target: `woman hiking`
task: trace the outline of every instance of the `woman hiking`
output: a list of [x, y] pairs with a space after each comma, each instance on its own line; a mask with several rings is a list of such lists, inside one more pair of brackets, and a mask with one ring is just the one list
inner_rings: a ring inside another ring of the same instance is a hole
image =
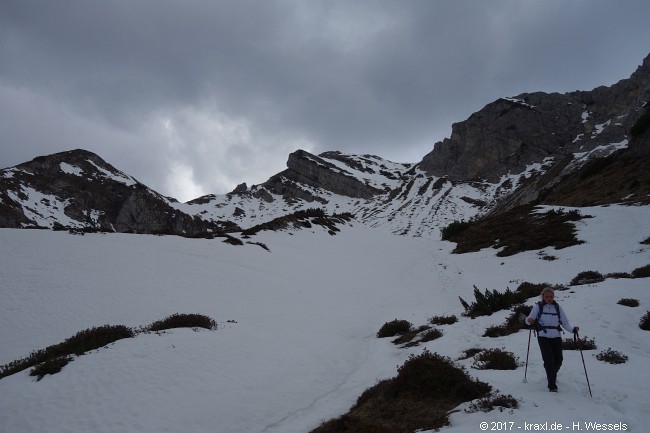
[[567, 331], [573, 333], [578, 331], [579, 327], [572, 327], [564, 311], [554, 299], [554, 290], [549, 287], [545, 287], [541, 293], [542, 301], [536, 303], [526, 320], [528, 324], [536, 324], [537, 335], [547, 377], [549, 391], [553, 392], [557, 392], [557, 387], [556, 378], [563, 361], [561, 331], [561, 326]]

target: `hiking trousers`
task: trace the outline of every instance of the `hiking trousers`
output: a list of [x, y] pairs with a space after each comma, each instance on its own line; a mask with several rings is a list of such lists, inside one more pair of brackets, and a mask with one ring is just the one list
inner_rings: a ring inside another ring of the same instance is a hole
[[562, 341], [561, 337], [553, 338], [549, 338], [541, 336], [538, 336], [538, 340], [543, 360], [548, 382], [548, 388], [556, 388], [556, 382], [557, 374], [562, 364], [563, 359], [562, 348]]

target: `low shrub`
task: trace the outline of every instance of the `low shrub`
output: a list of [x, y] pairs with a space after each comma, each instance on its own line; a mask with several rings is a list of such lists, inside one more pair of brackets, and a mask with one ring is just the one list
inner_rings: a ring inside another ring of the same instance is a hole
[[620, 272], [616, 272], [612, 273], [609, 273], [605, 275], [606, 278], [619, 279], [628, 279], [633, 278], [631, 274], [630, 273]]
[[628, 360], [628, 356], [621, 353], [610, 348], [606, 349], [608, 350], [603, 351], [596, 355], [596, 357], [599, 361], [603, 361], [612, 364], [620, 364], [624, 363]]
[[[460, 296], [459, 299], [464, 309], [462, 316], [473, 317], [488, 315], [501, 310], [508, 309], [525, 302], [532, 297], [538, 297], [544, 287], [551, 287], [557, 291], [562, 291], [568, 289], [560, 285], [550, 285], [546, 283], [537, 284], [525, 282], [520, 284], [514, 292], [507, 288], [505, 292], [498, 292], [496, 289], [491, 291], [487, 288], [483, 294], [475, 285], [474, 292], [475, 301], [469, 304]], [[515, 321], [520, 318], [516, 317]]]
[[575, 285], [592, 284], [601, 282], [605, 280], [605, 278], [600, 272], [594, 271], [585, 271], [580, 273], [575, 277], [571, 280], [570, 285], [574, 286]]
[[395, 395], [404, 395], [421, 398], [430, 398], [434, 395], [436, 399], [452, 399], [458, 401], [467, 401], [483, 396], [490, 391], [490, 386], [477, 380], [471, 379], [463, 368], [455, 366], [450, 359], [441, 355], [424, 350], [421, 355], [411, 355], [408, 359], [398, 370], [398, 374], [392, 383], [392, 390]]
[[121, 339], [130, 338], [134, 337], [135, 333], [132, 329], [122, 325], [106, 325], [81, 331], [74, 336], [65, 340], [64, 342], [57, 346], [52, 346], [46, 350], [50, 349], [52, 353], [60, 351], [62, 355], [72, 354], [81, 355], [89, 351], [101, 348]]
[[455, 366], [448, 358], [425, 350], [421, 355], [411, 355], [408, 359], [398, 370], [397, 376], [391, 379], [384, 380], [364, 392], [347, 414], [323, 424], [311, 433], [409, 433], [419, 430], [433, 430], [448, 425], [448, 413], [462, 402], [484, 397], [491, 391], [491, 385], [471, 378], [463, 368]]
[[471, 227], [472, 223], [469, 221], [454, 221], [442, 229], [441, 230], [441, 239], [447, 241], [453, 241], [457, 235], [462, 233]]
[[384, 323], [377, 333], [377, 338], [392, 337], [398, 335], [403, 334], [411, 330], [413, 324], [407, 320], [400, 320], [396, 319], [389, 322]]
[[451, 315], [449, 316], [434, 316], [429, 319], [429, 323], [435, 325], [448, 325], [456, 323], [458, 319], [455, 315]]
[[37, 376], [37, 381], [39, 381], [46, 375], [50, 375], [55, 374], [61, 371], [61, 369], [74, 359], [70, 356], [63, 356], [47, 360], [33, 368], [30, 373], [30, 376]]
[[534, 284], [536, 283], [523, 282], [516, 288], [515, 292], [521, 300], [523, 302], [530, 298], [539, 296], [542, 291], [545, 287], [550, 286], [550, 285], [546, 283]]
[[643, 330], [650, 331], [650, 311], [648, 311], [641, 319], [639, 323], [639, 327]]
[[432, 341], [439, 338], [443, 336], [443, 332], [437, 328], [433, 328], [425, 332], [420, 339], [421, 342], [425, 342]]
[[472, 357], [481, 352], [485, 350], [486, 349], [480, 348], [472, 348], [464, 350], [463, 355], [458, 359], [461, 360], [468, 359], [468, 358]]
[[154, 322], [143, 329], [146, 331], [155, 332], [176, 328], [203, 328], [211, 330], [217, 330], [217, 323], [210, 317], [198, 314], [180, 314], [176, 313], [169, 316], [164, 319]]
[[[30, 368], [35, 367], [31, 374], [37, 376], [39, 380], [47, 374], [54, 374], [58, 372], [73, 359], [72, 355], [80, 356], [90, 351], [104, 347], [119, 340], [133, 337], [139, 332], [123, 325], [106, 325], [81, 331], [61, 343], [33, 352], [27, 357], [13, 361], [0, 367], [0, 379]], [[217, 330], [217, 325], [215, 321], [205, 316], [181, 314], [175, 314], [141, 329], [145, 331], [154, 331], [176, 327], [200, 327]]]
[[501, 411], [505, 408], [514, 409], [519, 407], [519, 402], [511, 395], [496, 394], [498, 395], [492, 395], [479, 399], [475, 402], [471, 403], [469, 407], [464, 411], [468, 413], [488, 412], [497, 408]]
[[409, 331], [410, 331], [413, 325], [409, 322], [405, 320], [400, 320], [396, 319], [390, 322], [386, 322], [380, 329], [377, 334], [377, 338], [392, 337], [398, 335], [404, 334]]
[[486, 337], [498, 337], [510, 335], [515, 333], [522, 329], [527, 328], [525, 324], [522, 320], [522, 316], [527, 317], [530, 313], [533, 307], [521, 304], [520, 304], [512, 307], [512, 312], [504, 324], [488, 327], [483, 336]]
[[631, 272], [632, 277], [635, 278], [646, 278], [650, 277], [650, 265], [646, 265], [635, 269]]
[[412, 329], [397, 335], [401, 335], [397, 339], [393, 340], [392, 343], [398, 345], [402, 344], [406, 344], [405, 348], [406, 347], [418, 346], [418, 341], [413, 341], [418, 335], [420, 333], [430, 329], [430, 326], [424, 325], [416, 329]]
[[572, 338], [567, 338], [563, 340], [562, 347], [565, 350], [594, 350], [597, 348], [594, 337], [590, 341], [587, 336], [580, 338], [576, 341]]
[[505, 336], [509, 335], [513, 333], [509, 330], [503, 325], [495, 325], [487, 328], [483, 335], [483, 337], [489, 337], [493, 338]]
[[517, 357], [513, 353], [500, 349], [496, 348], [494, 349], [489, 349], [481, 352], [476, 356], [472, 367], [481, 370], [485, 370], [489, 369], [494, 370], [515, 370], [520, 364]]
[[488, 316], [495, 312], [505, 309], [508, 309], [512, 306], [520, 302], [519, 296], [514, 292], [507, 288], [505, 292], [499, 292], [495, 289], [491, 291], [486, 288], [483, 294], [475, 285], [474, 288], [474, 294], [475, 300], [470, 306], [463, 298], [459, 297], [461, 304], [465, 310], [462, 315], [469, 317]]
[[637, 299], [627, 298], [621, 298], [617, 303], [617, 304], [626, 306], [631, 307], [637, 307], [640, 305], [638, 300]]
[[97, 349], [124, 338], [132, 338], [135, 334], [134, 330], [122, 325], [104, 325], [106, 326], [96, 327], [82, 331], [60, 343], [31, 353], [28, 357], [15, 361], [0, 367], [0, 379], [5, 377], [46, 362], [52, 362], [52, 364], [45, 367], [49, 369], [56, 365], [55, 359], [68, 357], [70, 355], [81, 355], [89, 351]]

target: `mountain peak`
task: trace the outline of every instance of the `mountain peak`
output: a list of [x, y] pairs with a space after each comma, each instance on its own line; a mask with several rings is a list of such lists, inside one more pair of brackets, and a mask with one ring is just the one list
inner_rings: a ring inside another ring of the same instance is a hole
[[131, 232], [163, 232], [171, 234], [191, 234], [224, 229], [220, 224], [201, 220], [183, 213], [171, 207], [172, 202], [106, 162], [96, 154], [82, 149], [78, 149], [35, 158], [31, 161], [0, 171], [0, 226], [12, 228], [36, 227], [59, 228], [87, 228], [104, 231]]
[[429, 174], [440, 176], [446, 176], [455, 181], [484, 180], [495, 182], [503, 175], [520, 172], [527, 166], [534, 163], [541, 163], [548, 158], [559, 160], [580, 152], [587, 152], [600, 147], [627, 142], [631, 128], [641, 115], [641, 109], [650, 97], [650, 56], [648, 56], [632, 75], [610, 87], [601, 86], [591, 91], [582, 91], [563, 94], [538, 92], [526, 93], [510, 98], [501, 98], [487, 105], [464, 121], [453, 124], [451, 137], [435, 144], [434, 149], [424, 157], [419, 166]]

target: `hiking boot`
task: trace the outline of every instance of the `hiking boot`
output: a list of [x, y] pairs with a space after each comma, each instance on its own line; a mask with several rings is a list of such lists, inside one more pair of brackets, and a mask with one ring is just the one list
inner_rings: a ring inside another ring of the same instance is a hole
[[558, 392], [558, 390], [557, 385], [553, 384], [554, 385], [549, 385], [549, 387], [548, 387], [550, 392]]

